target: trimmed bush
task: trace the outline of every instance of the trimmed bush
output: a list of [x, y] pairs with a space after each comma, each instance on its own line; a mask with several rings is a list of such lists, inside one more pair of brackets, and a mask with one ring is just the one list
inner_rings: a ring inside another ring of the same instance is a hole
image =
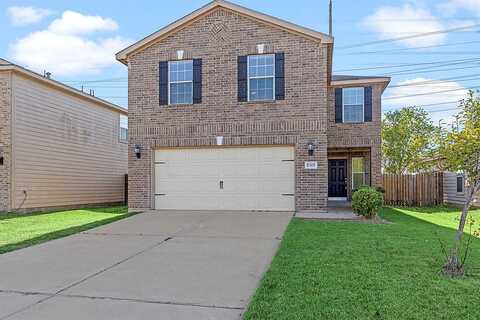
[[352, 208], [354, 212], [358, 215], [363, 216], [370, 219], [376, 217], [379, 209], [383, 204], [383, 194], [374, 188], [367, 186], [363, 186], [353, 193], [352, 200]]

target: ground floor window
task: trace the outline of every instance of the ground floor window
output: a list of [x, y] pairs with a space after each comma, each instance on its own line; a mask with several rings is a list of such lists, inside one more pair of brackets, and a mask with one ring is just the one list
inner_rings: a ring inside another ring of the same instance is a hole
[[356, 190], [357, 189], [361, 186], [365, 184], [365, 177], [364, 158], [362, 157], [353, 157], [352, 160], [352, 190]]
[[457, 193], [463, 193], [464, 191], [464, 176], [462, 175], [457, 175]]

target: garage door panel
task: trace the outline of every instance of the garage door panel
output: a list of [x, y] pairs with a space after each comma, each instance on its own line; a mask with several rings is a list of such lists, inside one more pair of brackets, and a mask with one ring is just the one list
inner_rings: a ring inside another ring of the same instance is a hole
[[[160, 209], [201, 210], [259, 210], [294, 211], [294, 197], [284, 195], [294, 193], [294, 162], [285, 160], [294, 160], [294, 147], [253, 147], [251, 148], [179, 149], [157, 150], [155, 160], [157, 164], [155, 168], [155, 208]], [[223, 181], [223, 188], [220, 188], [220, 181]]]

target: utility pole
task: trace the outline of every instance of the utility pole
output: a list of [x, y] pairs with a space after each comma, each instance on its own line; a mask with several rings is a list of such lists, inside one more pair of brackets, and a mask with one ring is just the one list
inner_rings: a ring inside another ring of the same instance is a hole
[[333, 5], [332, 0], [330, 0], [329, 3], [329, 35], [332, 36], [333, 36]]

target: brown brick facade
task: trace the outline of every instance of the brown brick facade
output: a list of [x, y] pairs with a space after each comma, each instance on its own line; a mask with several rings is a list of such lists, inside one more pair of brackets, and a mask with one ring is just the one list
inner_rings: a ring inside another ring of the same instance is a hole
[[371, 169], [370, 176], [365, 180], [376, 186], [382, 186], [381, 161], [381, 99], [383, 88], [383, 84], [368, 84], [373, 88], [372, 99], [372, 122], [368, 122], [355, 124], [335, 123], [335, 88], [329, 88], [328, 127], [327, 133], [328, 137], [328, 147], [330, 150], [341, 149], [349, 149], [353, 151], [356, 149], [368, 148], [371, 150], [364, 156], [370, 159], [371, 163], [367, 163]]
[[[330, 137], [338, 139], [348, 127], [334, 128], [329, 122], [327, 106], [329, 102], [328, 80], [328, 49], [326, 45], [223, 9], [216, 9], [186, 27], [156, 43], [129, 56], [129, 133], [130, 137], [129, 160], [129, 208], [153, 208], [153, 163], [154, 149], [162, 147], [198, 147], [215, 145], [215, 136], [223, 136], [225, 146], [271, 145], [294, 145], [296, 162], [296, 211], [319, 211], [327, 206], [328, 176], [328, 148], [338, 145], [329, 141]], [[285, 56], [285, 100], [270, 102], [237, 102], [237, 56], [256, 54], [257, 44], [264, 44], [268, 53], [284, 52]], [[202, 103], [193, 105], [159, 106], [159, 61], [176, 60], [176, 50], [183, 50], [187, 59], [202, 59]], [[319, 170], [304, 170], [304, 161], [319, 161]], [[142, 157], [138, 160], [132, 151], [135, 144], [142, 145]], [[314, 156], [308, 156], [307, 146], [309, 142], [316, 144]], [[327, 134], [327, 130], [335, 130], [334, 135]], [[365, 129], [370, 133], [374, 134], [374, 129]]]
[[10, 189], [11, 185], [10, 172], [11, 144], [11, 125], [10, 127], [11, 119], [11, 75], [7, 72], [0, 72], [0, 157], [3, 157], [4, 163], [2, 167], [0, 164], [0, 212], [5, 212], [10, 210]]

